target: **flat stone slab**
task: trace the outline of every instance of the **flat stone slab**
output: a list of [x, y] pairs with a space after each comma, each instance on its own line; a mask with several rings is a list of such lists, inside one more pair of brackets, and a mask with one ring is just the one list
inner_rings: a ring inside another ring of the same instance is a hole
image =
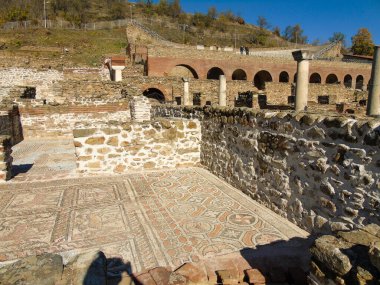
[[90, 250], [101, 250], [109, 257], [119, 257], [131, 262], [133, 273], [158, 266], [169, 266], [173, 268], [187, 262], [197, 261], [203, 258], [235, 252], [245, 248], [250, 248], [280, 240], [287, 240], [294, 237], [307, 237], [307, 233], [251, 199], [202, 168], [187, 168], [161, 171], [138, 172], [120, 176], [80, 178], [40, 182], [0, 184], [0, 261], [12, 260], [25, 256], [46, 252], [62, 254], [66, 261], [79, 252]]

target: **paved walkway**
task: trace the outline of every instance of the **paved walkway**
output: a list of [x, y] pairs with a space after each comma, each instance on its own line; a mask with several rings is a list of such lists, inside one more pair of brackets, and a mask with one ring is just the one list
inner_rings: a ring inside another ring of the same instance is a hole
[[130, 261], [134, 272], [157, 266], [177, 266], [188, 261], [196, 261], [203, 258], [237, 251], [247, 247], [251, 248], [279, 240], [287, 240], [293, 237], [304, 237], [308, 234], [252, 200], [236, 189], [228, 185], [205, 170], [196, 168], [134, 173], [123, 176], [80, 178], [53, 181], [20, 183], [9, 183], [0, 185], [0, 261], [12, 260], [23, 256], [46, 252], [61, 252], [66, 258], [81, 251], [92, 249], [99, 249], [104, 251], [108, 257], [121, 257], [126, 261]]

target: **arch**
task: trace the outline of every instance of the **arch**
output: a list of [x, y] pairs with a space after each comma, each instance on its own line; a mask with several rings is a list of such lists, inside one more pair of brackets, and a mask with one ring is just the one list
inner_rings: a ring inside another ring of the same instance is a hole
[[289, 76], [288, 72], [284, 71], [282, 71], [279, 76], [279, 82], [289, 82]]
[[298, 82], [297, 81], [297, 71], [294, 75], [293, 80], [294, 83]]
[[352, 86], [352, 76], [348, 74], [346, 76], [345, 74], [344, 81], [344, 86], [347, 88], [351, 88]]
[[322, 82], [322, 81], [321, 77], [319, 73], [312, 73], [309, 80], [309, 83], [321, 84]]
[[189, 65], [183, 64], [178, 64], [169, 72], [169, 76], [174, 76], [179, 77], [190, 78], [199, 79], [199, 77], [197, 73], [194, 68]]
[[238, 69], [234, 71], [232, 75], [232, 80], [247, 80], [247, 75], [245, 71], [241, 69]]
[[224, 75], [224, 74], [223, 70], [218, 67], [214, 67], [210, 69], [207, 74], [207, 79], [218, 80], [220, 75]]
[[356, 80], [355, 89], [359, 89], [361, 90], [363, 89], [364, 81], [364, 77], [362, 75], [358, 75], [356, 78]]
[[254, 84], [258, 89], [263, 90], [265, 89], [265, 83], [268, 82], [272, 82], [273, 80], [271, 75], [268, 71], [264, 70], [260, 70], [262, 71], [257, 72], [254, 78]]
[[165, 103], [165, 98], [164, 93], [160, 90], [156, 88], [147, 88], [143, 93], [144, 96], [148, 98], [157, 100], [160, 103]]
[[326, 79], [326, 84], [336, 84], [340, 83], [338, 81], [338, 77], [334, 74], [329, 74]]

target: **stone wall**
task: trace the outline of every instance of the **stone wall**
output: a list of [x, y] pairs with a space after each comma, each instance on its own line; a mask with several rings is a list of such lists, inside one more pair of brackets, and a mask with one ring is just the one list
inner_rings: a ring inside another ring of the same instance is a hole
[[42, 70], [22, 68], [8, 68], [0, 70], [0, 86], [9, 86], [10, 84], [13, 86], [21, 86], [36, 87], [36, 98], [41, 98], [46, 99], [54, 97], [53, 83], [57, 81], [63, 80], [63, 76], [62, 72], [55, 70], [50, 69]]
[[[318, 103], [318, 96], [329, 96], [329, 104], [342, 103], [347, 103], [355, 101], [355, 90], [348, 88], [338, 84], [309, 84], [308, 101]], [[266, 87], [267, 103], [277, 105], [288, 105], [288, 97], [294, 95], [295, 95], [295, 85], [288, 83], [281, 83], [267, 82]]]
[[380, 154], [379, 150], [380, 120], [372, 119], [357, 120], [343, 116], [327, 117], [323, 115], [307, 113], [261, 111], [244, 108], [202, 108], [186, 108], [172, 107], [166, 111], [160, 107], [154, 107], [153, 114], [183, 117], [198, 117], [202, 121], [201, 163], [211, 171], [251, 197], [309, 232], [326, 233], [350, 229], [371, 223], [379, 224], [380, 196], [379, 186], [380, 180], [379, 168]]
[[33, 108], [20, 108], [23, 132], [24, 138], [71, 138], [76, 123], [81, 122], [116, 121], [124, 121], [130, 119], [130, 114], [128, 102], [120, 103], [113, 103], [97, 105], [61, 106], [45, 106]]
[[9, 136], [0, 136], [0, 183], [10, 179], [11, 177], [12, 161], [13, 159], [11, 155], [12, 151], [11, 149], [12, 145], [11, 137]]
[[110, 122], [102, 124], [78, 124], [74, 130], [74, 141], [77, 159], [77, 168], [79, 172], [94, 173], [98, 172], [119, 173], [133, 170], [154, 169], [196, 166], [200, 163], [200, 147], [201, 133], [200, 122], [197, 120], [175, 120], [157, 119], [153, 121], [142, 123], [130, 123]]

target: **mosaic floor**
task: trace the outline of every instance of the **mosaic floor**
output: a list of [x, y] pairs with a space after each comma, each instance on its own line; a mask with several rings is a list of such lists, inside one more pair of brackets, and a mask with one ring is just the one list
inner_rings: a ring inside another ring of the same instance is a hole
[[270, 243], [277, 240], [286, 240], [293, 237], [305, 237], [307, 233], [248, 198], [243, 194], [214, 176], [207, 171], [199, 168], [183, 169], [135, 173], [121, 176], [71, 179], [54, 181], [23, 183], [11, 183], [0, 185], [0, 261], [11, 260], [22, 256], [45, 252], [60, 252], [66, 256], [89, 249], [99, 249], [104, 251], [108, 257], [121, 257], [126, 261], [130, 261], [134, 272], [157, 266], [177, 266], [188, 261], [196, 261], [201, 258], [237, 251], [243, 248]]
[[12, 148], [13, 164], [13, 168], [12, 170], [14, 177], [11, 182], [40, 181], [76, 176], [75, 170], [76, 166], [75, 161], [75, 150], [72, 139], [49, 140], [43, 139], [34, 140], [31, 139], [23, 141]]

